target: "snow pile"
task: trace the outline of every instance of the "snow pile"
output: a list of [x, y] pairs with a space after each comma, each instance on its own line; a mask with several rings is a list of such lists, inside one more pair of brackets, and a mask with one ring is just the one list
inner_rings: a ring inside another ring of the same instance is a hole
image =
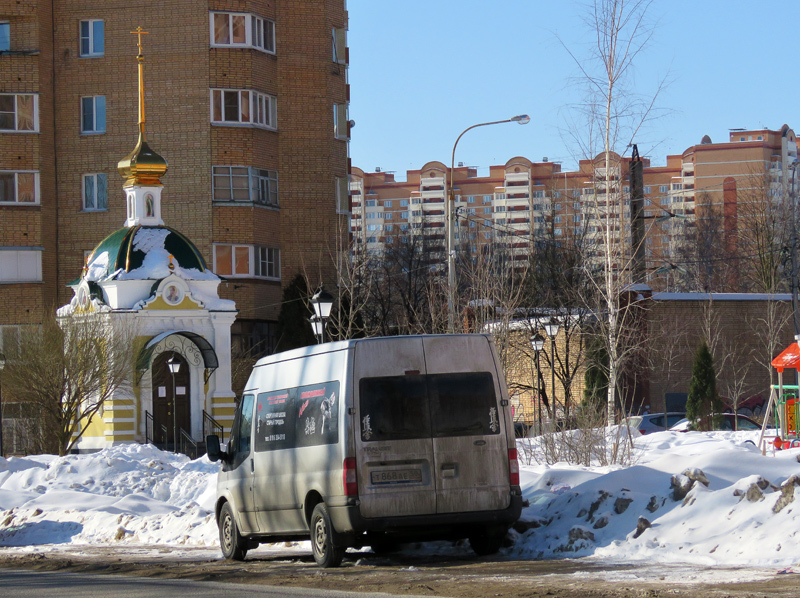
[[0, 459], [0, 510], [0, 546], [19, 546], [43, 544], [129, 542], [133, 543], [211, 545], [217, 542], [217, 532], [213, 514], [217, 466], [204, 457], [193, 462], [184, 456], [163, 452], [149, 445], [125, 445], [88, 455], [50, 456]]
[[797, 449], [763, 456], [753, 443], [758, 433], [687, 433], [661, 432], [636, 439], [636, 464], [626, 468], [586, 468], [562, 464], [522, 468], [523, 493], [530, 502], [516, 527], [518, 535], [512, 552], [523, 558], [553, 558], [593, 556], [615, 561], [677, 562], [711, 565], [789, 566], [800, 562], [800, 502], [795, 502], [800, 471]]
[[[580, 467], [567, 464], [521, 466], [523, 494], [530, 503], [512, 532], [514, 544], [503, 552], [512, 558], [531, 559], [591, 556], [612, 562], [689, 563], [694, 565], [788, 567], [800, 563], [800, 504], [797, 487], [800, 482], [799, 448], [762, 456], [752, 443], [758, 436], [747, 432], [691, 433], [664, 432], [637, 438], [633, 467]], [[176, 545], [217, 548], [219, 542], [213, 512], [217, 467], [204, 457], [194, 461], [142, 445], [125, 445], [88, 455], [60, 457], [44, 456], [0, 460], [0, 546], [15, 550], [46, 545]], [[520, 441], [521, 452], [531, 441]]]

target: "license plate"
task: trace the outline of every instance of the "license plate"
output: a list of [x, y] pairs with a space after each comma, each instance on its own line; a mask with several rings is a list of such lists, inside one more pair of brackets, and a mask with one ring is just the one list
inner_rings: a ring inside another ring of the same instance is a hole
[[374, 485], [391, 484], [422, 483], [422, 477], [421, 470], [417, 469], [410, 469], [406, 470], [397, 470], [371, 471], [371, 483]]

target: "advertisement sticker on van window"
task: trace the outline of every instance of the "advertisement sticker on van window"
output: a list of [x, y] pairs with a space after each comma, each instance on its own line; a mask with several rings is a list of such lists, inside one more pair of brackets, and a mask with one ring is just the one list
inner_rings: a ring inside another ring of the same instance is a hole
[[334, 381], [325, 383], [297, 388], [298, 395], [295, 406], [297, 413], [296, 446], [301, 447], [337, 443], [338, 439], [339, 381]]
[[259, 452], [289, 448], [294, 445], [294, 434], [295, 428], [293, 414], [293, 408], [296, 389], [289, 389], [267, 393], [260, 393], [258, 396], [256, 412], [256, 427], [255, 450]]

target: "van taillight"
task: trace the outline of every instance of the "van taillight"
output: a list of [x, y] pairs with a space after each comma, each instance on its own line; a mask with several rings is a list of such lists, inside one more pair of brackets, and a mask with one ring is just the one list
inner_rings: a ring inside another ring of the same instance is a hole
[[343, 472], [344, 494], [347, 496], [358, 496], [358, 488], [356, 470], [356, 458], [345, 458], [343, 465]]
[[520, 484], [519, 465], [518, 461], [517, 448], [508, 450], [509, 465], [509, 469], [510, 485], [514, 486], [518, 486]]

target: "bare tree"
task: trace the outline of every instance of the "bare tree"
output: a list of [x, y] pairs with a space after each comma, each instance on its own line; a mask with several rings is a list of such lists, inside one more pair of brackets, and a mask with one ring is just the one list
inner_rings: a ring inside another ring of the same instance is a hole
[[26, 327], [20, 334], [18, 353], [8, 356], [9, 361], [3, 373], [4, 400], [13, 400], [33, 406], [40, 416], [44, 437], [52, 440], [52, 448], [62, 456], [73, 449], [95, 417], [102, 413], [105, 403], [119, 394], [130, 390], [134, 370], [133, 343], [135, 336], [133, 326], [117, 321], [112, 327], [109, 314], [101, 312], [76, 312], [57, 319], [53, 313], [45, 314], [39, 327]]

